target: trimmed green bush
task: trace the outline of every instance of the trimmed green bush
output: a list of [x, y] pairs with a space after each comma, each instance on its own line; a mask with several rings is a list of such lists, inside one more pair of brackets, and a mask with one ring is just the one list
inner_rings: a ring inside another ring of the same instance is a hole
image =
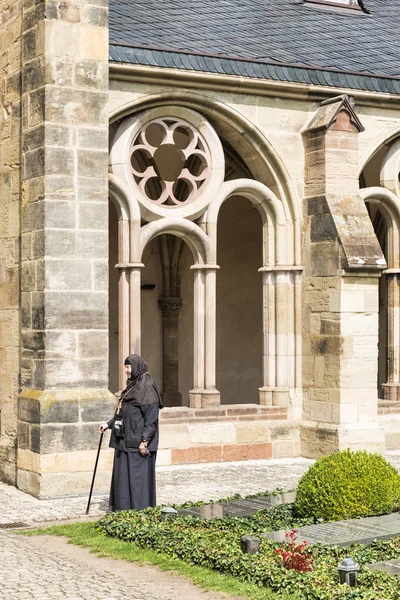
[[301, 479], [298, 486], [294, 508], [296, 513], [300, 517], [311, 517], [331, 521], [386, 514], [397, 511], [400, 504], [400, 476], [394, 467], [379, 454], [375, 454], [364, 451], [353, 452], [348, 449], [341, 452], [336, 452], [320, 459], [307, 471]]

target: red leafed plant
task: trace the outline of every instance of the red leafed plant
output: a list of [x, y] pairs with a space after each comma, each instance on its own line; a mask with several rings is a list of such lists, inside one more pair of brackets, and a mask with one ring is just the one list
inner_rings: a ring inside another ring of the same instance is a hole
[[312, 563], [313, 559], [311, 554], [307, 550], [308, 544], [307, 540], [300, 544], [296, 544], [298, 533], [297, 529], [294, 529], [285, 535], [288, 548], [279, 547], [274, 551], [282, 558], [283, 566], [287, 569], [293, 569], [297, 572], [301, 572], [312, 571]]

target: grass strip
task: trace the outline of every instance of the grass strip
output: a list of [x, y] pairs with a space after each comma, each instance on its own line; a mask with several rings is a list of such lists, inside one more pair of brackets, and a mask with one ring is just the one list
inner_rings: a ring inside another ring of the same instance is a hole
[[253, 584], [243, 582], [232, 576], [227, 576], [207, 568], [188, 564], [181, 560], [144, 548], [139, 548], [136, 544], [105, 536], [95, 529], [95, 522], [77, 523], [25, 531], [19, 533], [27, 536], [40, 535], [54, 535], [66, 537], [74, 544], [87, 548], [93, 553], [100, 557], [107, 557], [145, 564], [155, 565], [163, 571], [174, 571], [193, 581], [198, 586], [208, 591], [216, 591], [247, 600], [301, 600], [299, 596], [275, 593], [267, 589], [259, 587]]

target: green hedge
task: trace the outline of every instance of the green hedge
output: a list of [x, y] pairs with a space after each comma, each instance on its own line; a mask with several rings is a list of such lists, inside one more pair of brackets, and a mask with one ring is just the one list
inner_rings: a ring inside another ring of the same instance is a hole
[[[179, 558], [188, 563], [209, 568], [237, 577], [243, 581], [266, 587], [276, 592], [285, 591], [294, 595], [298, 593], [306, 600], [348, 600], [356, 597], [362, 600], [398, 600], [400, 596], [400, 580], [387, 574], [369, 570], [365, 565], [370, 562], [397, 558], [400, 554], [400, 538], [364, 546], [354, 546], [349, 550], [337, 547], [328, 548], [317, 545], [309, 547], [313, 560], [312, 572], [297, 573], [293, 570], [286, 570], [275, 550], [280, 545], [262, 538], [260, 553], [253, 555], [243, 554], [240, 549], [241, 535], [258, 533], [275, 528], [273, 524], [280, 523], [278, 528], [294, 526], [294, 517], [290, 506], [278, 507], [267, 513], [261, 512], [248, 519], [228, 518], [203, 521], [194, 517], [179, 517], [165, 522], [161, 520], [160, 509], [148, 509], [144, 511], [126, 511], [107, 515], [98, 521], [98, 529], [107, 535], [158, 551], [171, 557]], [[337, 566], [348, 553], [361, 565], [360, 578], [360, 587], [354, 590], [338, 585]]]
[[363, 451], [352, 452], [345, 450], [320, 459], [308, 470], [300, 480], [297, 491], [295, 503], [295, 511], [301, 517], [312, 517], [330, 521], [369, 516], [388, 514], [398, 510], [400, 501], [400, 476], [394, 467], [379, 454], [374, 454]]

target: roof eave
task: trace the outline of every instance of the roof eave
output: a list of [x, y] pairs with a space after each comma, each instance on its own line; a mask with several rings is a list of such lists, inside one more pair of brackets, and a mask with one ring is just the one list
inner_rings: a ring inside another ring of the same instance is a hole
[[199, 90], [207, 90], [254, 95], [267, 95], [277, 97], [320, 102], [325, 99], [342, 94], [353, 96], [358, 105], [387, 107], [400, 106], [400, 94], [393, 94], [373, 91], [369, 91], [340, 87], [282, 81], [222, 74], [202, 71], [179, 69], [111, 61], [109, 65], [110, 69], [110, 80], [120, 80], [180, 88], [189, 86]]

